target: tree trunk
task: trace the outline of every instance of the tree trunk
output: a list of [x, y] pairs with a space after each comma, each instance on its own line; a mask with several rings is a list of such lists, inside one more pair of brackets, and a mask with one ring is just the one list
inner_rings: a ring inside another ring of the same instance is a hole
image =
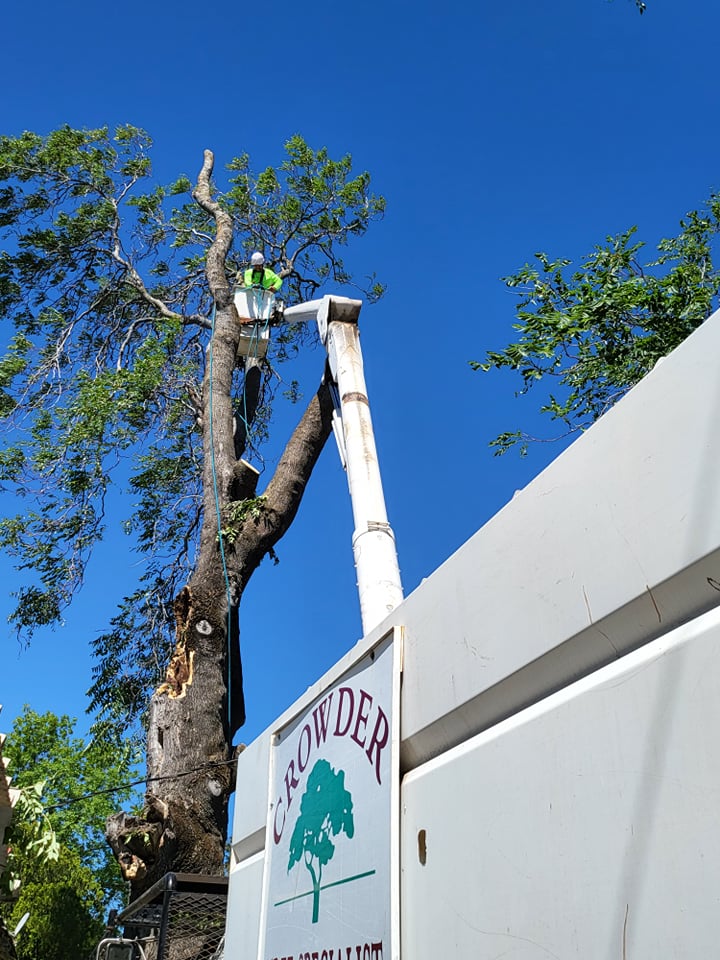
[[[234, 658], [232, 675], [228, 677], [227, 595], [217, 536], [205, 536], [205, 527], [217, 528], [214, 508], [204, 525], [199, 563], [191, 580], [175, 602], [176, 646], [164, 682], [152, 696], [147, 735], [147, 763], [148, 785], [144, 815], [141, 819], [118, 813], [108, 821], [108, 838], [130, 885], [133, 900], [168, 871], [221, 875], [227, 829], [227, 804], [234, 785], [234, 765], [231, 746], [232, 726], [228, 712], [228, 688], [242, 687], [238, 655]], [[331, 429], [332, 399], [324, 384], [312, 400], [288, 444], [264, 496], [265, 500], [260, 516], [247, 516], [232, 545], [225, 545], [231, 599], [231, 641], [237, 624], [237, 603], [255, 568], [291, 525], [315, 463]]]
[[[322, 384], [294, 432], [257, 509], [234, 520], [227, 513], [228, 503], [254, 498], [256, 474], [241, 461], [245, 438], [234, 437], [231, 392], [240, 327], [225, 273], [225, 259], [233, 235], [228, 216], [210, 199], [209, 181], [213, 157], [208, 151], [195, 194], [197, 201], [216, 218], [217, 234], [207, 258], [207, 278], [217, 307], [203, 386], [203, 515], [198, 562], [192, 577], [175, 600], [176, 646], [163, 683], [153, 694], [148, 718], [146, 802], [142, 817], [131, 817], [122, 812], [108, 819], [107, 836], [135, 899], [168, 871], [222, 875], [227, 827], [227, 808], [235, 777], [232, 736], [244, 720], [238, 637], [238, 603], [251, 574], [292, 524], [314, 465], [331, 430], [332, 401], [328, 387]], [[218, 506], [223, 528], [233, 527], [233, 538], [218, 536]], [[249, 390], [258, 389], [252, 379]]]

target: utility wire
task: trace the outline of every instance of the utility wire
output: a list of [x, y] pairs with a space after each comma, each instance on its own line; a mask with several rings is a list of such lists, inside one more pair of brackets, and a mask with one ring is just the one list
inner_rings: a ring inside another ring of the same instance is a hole
[[237, 758], [225, 761], [208, 762], [196, 768], [174, 774], [142, 779], [112, 787], [103, 789], [79, 796], [60, 801], [45, 808], [45, 812], [49, 813], [57, 809], [98, 796], [118, 792], [138, 785], [177, 779], [195, 774], [211, 768], [230, 765], [237, 762]]

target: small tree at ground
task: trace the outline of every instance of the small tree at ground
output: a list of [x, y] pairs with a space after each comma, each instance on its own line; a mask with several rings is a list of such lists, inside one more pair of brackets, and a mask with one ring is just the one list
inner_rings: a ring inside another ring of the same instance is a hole
[[[504, 282], [519, 293], [518, 323], [513, 326], [520, 336], [501, 351], [490, 351], [484, 360], [470, 362], [475, 370], [509, 369], [521, 374], [523, 395], [541, 381], [549, 394], [539, 409], [563, 427], [556, 439], [587, 428], [707, 318], [717, 305], [720, 291], [720, 272], [712, 263], [713, 244], [720, 230], [720, 194], [713, 193], [702, 210], [689, 212], [680, 222], [681, 233], [658, 244], [658, 255], [649, 262], [640, 262], [643, 243], [635, 240], [635, 226], [600, 245], [572, 272], [570, 259], [551, 259], [544, 253], [535, 254], [539, 266], [526, 265]], [[523, 454], [529, 442], [540, 439], [521, 430], [501, 433], [491, 444], [500, 455], [518, 443]]]

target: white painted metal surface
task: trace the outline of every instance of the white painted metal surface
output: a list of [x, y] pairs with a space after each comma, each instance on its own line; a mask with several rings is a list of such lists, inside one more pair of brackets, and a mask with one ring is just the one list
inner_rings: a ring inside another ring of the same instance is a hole
[[254, 288], [236, 287], [234, 293], [234, 302], [241, 325], [241, 336], [238, 348], [237, 355], [243, 357], [255, 357], [261, 359], [266, 356], [269, 343], [269, 322], [275, 302], [275, 295], [270, 291]]
[[[716, 824], [720, 781], [715, 745], [720, 716], [720, 434], [714, 422], [720, 394], [716, 359], [720, 352], [720, 314], [715, 315], [404, 601], [273, 726], [276, 730], [327, 689], [394, 624], [405, 629], [401, 730], [404, 829], [401, 846], [404, 960], [448, 954], [459, 960], [490, 958], [707, 958], [717, 953], [720, 832]], [[269, 752], [265, 736], [240, 757], [230, 890], [236, 870], [253, 885], [244, 899], [254, 908], [259, 893], [252, 863], [265, 843]], [[228, 938], [228, 960], [257, 960], [252, 942], [241, 953]], [[229, 919], [228, 932], [257, 919], [246, 915]]]
[[508, 504], [408, 597], [384, 624], [403, 623], [406, 628], [402, 750], [404, 769], [411, 768], [564, 685], [720, 602], [720, 438], [716, 422], [720, 399], [717, 358], [720, 354], [720, 313], [714, 315], [621, 401]]
[[[261, 917], [264, 862], [264, 849], [232, 866], [228, 886], [225, 960], [257, 960]], [[248, 793], [248, 783], [244, 790]]]
[[291, 323], [312, 322], [316, 322], [321, 309], [326, 310], [329, 296], [305, 302], [285, 308], [284, 317], [285, 321]]
[[403, 599], [403, 595], [394, 534], [388, 521], [371, 419], [357, 324], [362, 301], [329, 295], [322, 298], [287, 308], [284, 315], [287, 322], [308, 322], [316, 319], [320, 337], [327, 350], [331, 372], [337, 386], [340, 405], [340, 418], [333, 423], [341, 459], [346, 470], [352, 503], [355, 526], [352, 543], [358, 582], [363, 631], [365, 635], [380, 624]]
[[575, 960], [683, 960], [716, 956], [720, 939], [720, 767], [716, 737], [720, 724], [720, 611], [716, 610], [631, 654], [408, 774], [402, 785], [402, 957], [412, 960], [450, 956], [457, 960], [494, 960], [499, 957]]
[[362, 305], [362, 301], [334, 295], [327, 295], [322, 298], [285, 308], [284, 317], [287, 322], [307, 322], [316, 321], [321, 342], [326, 346], [329, 324], [335, 321], [357, 324]]
[[393, 957], [393, 927], [398, 942], [398, 924], [393, 922], [393, 835], [397, 829], [398, 716], [396, 704], [399, 693], [399, 653], [390, 634], [297, 716], [271, 736], [271, 778], [265, 850], [263, 911], [260, 928], [260, 955], [269, 958], [352, 950], [374, 948], [387, 960]]
[[[263, 886], [266, 858], [266, 837], [273, 844], [276, 789], [269, 790], [272, 743], [276, 733], [296, 724], [299, 716], [309, 713], [328, 692], [344, 685], [343, 678], [349, 678], [348, 685], [353, 686], [353, 677], [362, 678], [365, 663], [370, 665], [379, 652], [392, 653], [392, 700], [395, 704], [399, 696], [400, 665], [402, 649], [402, 631], [396, 628], [383, 644], [381, 635], [360, 642], [261, 736], [242, 752], [238, 761], [238, 782], [233, 825], [226, 934], [226, 960], [254, 960], [265, 955], [260, 951]], [[362, 792], [354, 789], [358, 802], [358, 828], [365, 836], [359, 836], [354, 855], [371, 853], [375, 863], [384, 856], [390, 871], [390, 891], [389, 916], [394, 917], [388, 939], [364, 939], [361, 945], [384, 942], [383, 960], [392, 960], [399, 953], [399, 861], [388, 853], [399, 845], [399, 826], [396, 816], [384, 819], [380, 829], [388, 838], [373, 852], [368, 832], [374, 822], [369, 809], [361, 810]], [[346, 732], [357, 734], [350, 751], [359, 759], [360, 767], [375, 776], [378, 750], [370, 750], [375, 724], [369, 731], [371, 710], [367, 701], [356, 700], [355, 725]], [[399, 806], [398, 759], [399, 712], [388, 708], [389, 740], [382, 750], [381, 779], [387, 784], [386, 775], [391, 777], [389, 810], [397, 813]], [[303, 942], [310, 942], [310, 937], [299, 921], [295, 929], [303, 935]], [[345, 914], [353, 899], [345, 892], [342, 899]], [[296, 794], [288, 826], [292, 825], [300, 792]], [[336, 716], [328, 730], [329, 739], [335, 739]], [[332, 898], [338, 891], [328, 890], [327, 906], [332, 909]], [[304, 871], [296, 869], [293, 875], [301, 885]], [[355, 773], [349, 772], [347, 783], [357, 782]], [[384, 728], [381, 724], [377, 732], [381, 742]], [[346, 891], [351, 884], [334, 885]], [[362, 933], [359, 922], [355, 928], [358, 936]], [[368, 713], [367, 727], [361, 717]], [[364, 750], [357, 742], [365, 739]], [[394, 757], [388, 768], [387, 758]]]
[[394, 535], [387, 516], [364, 376], [358, 329], [356, 324], [348, 322], [331, 322], [328, 327], [327, 345], [330, 367], [337, 384], [340, 398], [348, 481], [352, 503], [355, 526], [353, 545], [364, 634], [384, 621], [390, 612], [401, 603], [403, 596]]

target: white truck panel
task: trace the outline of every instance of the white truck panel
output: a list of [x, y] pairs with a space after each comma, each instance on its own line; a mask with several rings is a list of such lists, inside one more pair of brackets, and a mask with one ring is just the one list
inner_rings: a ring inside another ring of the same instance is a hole
[[513, 500], [320, 679], [239, 757], [226, 955], [229, 960], [256, 960], [266, 819], [270, 736], [311, 704], [394, 625], [404, 626], [401, 708], [401, 860], [402, 958], [413, 960], [445, 953], [460, 960], [495, 958], [655, 958], [715, 956], [720, 938], [720, 769], [714, 748], [720, 719], [720, 568], [720, 433], [714, 423], [719, 397], [720, 316], [719, 312]]
[[720, 433], [715, 422], [720, 399], [717, 359], [720, 354], [720, 312], [714, 316], [528, 486], [409, 596], [384, 622], [406, 625], [402, 729], [404, 769], [410, 768], [619, 655], [714, 606], [720, 598], [720, 490], [714, 465], [720, 463]]
[[264, 860], [264, 852], [261, 851], [240, 864], [236, 865], [231, 874], [232, 878], [228, 885], [227, 918], [226, 923], [226, 944], [230, 945], [231, 949], [226, 949], [227, 960], [256, 960], [259, 936], [261, 912]]
[[[264, 834], [266, 825], [268, 797], [269, 743], [269, 733], [258, 738], [243, 751], [238, 760], [238, 770], [242, 772], [238, 777], [235, 795], [232, 834], [232, 851], [235, 861], [241, 861], [257, 852], [264, 846]], [[260, 832], [260, 846], [257, 845], [257, 836]]]
[[[720, 938], [720, 767], [716, 740], [720, 722], [720, 611], [716, 610], [674, 631], [411, 772], [402, 783], [402, 957], [418, 960], [448, 956], [478, 960], [494, 958], [628, 958], [646, 960], [716, 956]], [[424, 865], [419, 860], [419, 846], [425, 848]]]

